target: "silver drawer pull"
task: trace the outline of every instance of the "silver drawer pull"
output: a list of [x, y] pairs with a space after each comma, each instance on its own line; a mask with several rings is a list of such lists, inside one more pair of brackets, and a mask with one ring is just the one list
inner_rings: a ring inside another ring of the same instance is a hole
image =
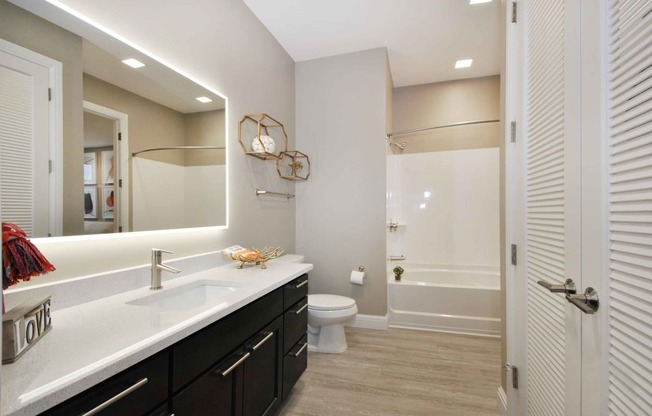
[[91, 410], [87, 412], [82, 414], [81, 416], [90, 416], [94, 415], [130, 394], [141, 387], [148, 383], [148, 378], [143, 378], [130, 387], [104, 402]]
[[298, 315], [299, 314], [305, 310], [308, 306], [308, 303], [307, 303], [299, 309], [295, 311], [293, 312]]
[[255, 351], [268, 341], [274, 334], [274, 332], [270, 332], [258, 343], [251, 349], [254, 351]]
[[221, 373], [222, 376], [225, 377], [229, 374], [250, 357], [250, 353], [247, 353], [244, 355], [236, 362], [226, 370]]
[[296, 289], [300, 288], [306, 285], [307, 283], [308, 285], [308, 280], [304, 280], [304, 281], [294, 286], [295, 290]]
[[308, 344], [309, 343], [304, 343], [304, 344], [301, 348], [297, 353], [293, 354], [295, 358], [296, 357], [297, 357], [307, 348]]

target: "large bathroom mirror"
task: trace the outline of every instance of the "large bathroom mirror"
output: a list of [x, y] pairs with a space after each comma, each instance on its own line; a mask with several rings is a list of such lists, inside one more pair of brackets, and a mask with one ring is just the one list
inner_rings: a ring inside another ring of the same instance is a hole
[[16, 223], [32, 237], [66, 236], [226, 225], [226, 143], [225, 122], [226, 100], [220, 95], [192, 81], [147, 55], [45, 1], [0, 0], [0, 197], [2, 221]]

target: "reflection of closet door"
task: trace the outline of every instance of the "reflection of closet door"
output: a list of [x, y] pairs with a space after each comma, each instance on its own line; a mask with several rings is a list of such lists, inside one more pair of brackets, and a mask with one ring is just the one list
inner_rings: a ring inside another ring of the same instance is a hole
[[48, 98], [49, 78], [49, 68], [40, 65], [0, 50], [0, 170], [1, 210], [2, 220], [16, 223], [31, 237], [47, 237], [49, 233], [49, 209], [50, 205], [49, 174], [49, 108]]

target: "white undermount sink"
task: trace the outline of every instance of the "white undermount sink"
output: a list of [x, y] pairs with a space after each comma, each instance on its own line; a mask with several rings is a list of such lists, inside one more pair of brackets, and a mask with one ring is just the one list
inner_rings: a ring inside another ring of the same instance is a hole
[[193, 309], [214, 304], [219, 304], [224, 297], [246, 286], [244, 283], [228, 281], [200, 280], [171, 288], [154, 291], [150, 294], [125, 303], [130, 305], [141, 306], [158, 310], [178, 310]]

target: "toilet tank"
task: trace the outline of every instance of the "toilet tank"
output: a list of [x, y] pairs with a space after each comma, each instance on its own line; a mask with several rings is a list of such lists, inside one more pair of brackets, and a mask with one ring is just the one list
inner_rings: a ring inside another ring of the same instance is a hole
[[273, 261], [277, 262], [296, 263], [303, 263], [304, 261], [304, 257], [303, 255], [295, 254], [285, 254], [283, 255], [273, 260]]

